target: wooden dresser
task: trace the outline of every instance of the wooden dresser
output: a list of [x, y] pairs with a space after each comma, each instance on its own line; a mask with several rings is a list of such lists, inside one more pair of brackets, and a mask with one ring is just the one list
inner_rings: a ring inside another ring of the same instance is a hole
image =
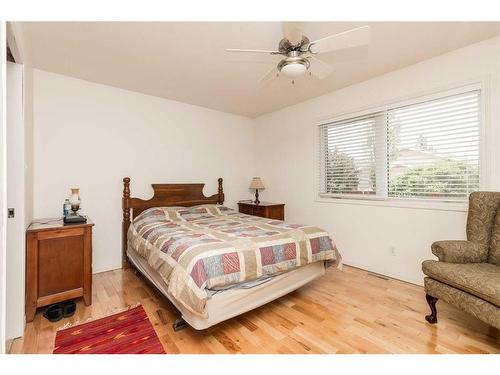
[[41, 219], [33, 221], [27, 230], [26, 247], [26, 319], [29, 323], [35, 318], [36, 308], [79, 297], [83, 297], [85, 304], [90, 306], [92, 298], [92, 228], [94, 224], [87, 218], [87, 223], [63, 225], [62, 219]]
[[251, 215], [272, 219], [280, 220], [284, 220], [284, 208], [285, 204], [281, 203], [259, 202], [261, 203], [257, 204], [252, 201], [242, 201], [238, 202], [239, 212]]

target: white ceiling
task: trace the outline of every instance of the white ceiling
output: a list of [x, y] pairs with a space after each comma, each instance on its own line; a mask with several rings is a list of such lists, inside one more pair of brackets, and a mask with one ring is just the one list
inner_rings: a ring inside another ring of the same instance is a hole
[[282, 79], [263, 86], [258, 82], [280, 58], [275, 56], [231, 55], [225, 52], [226, 48], [276, 49], [282, 35], [280, 22], [24, 22], [21, 27], [27, 53], [34, 67], [99, 83], [242, 115], [255, 117], [299, 102], [444, 53], [500, 34], [500, 22], [489, 23], [471, 22], [308, 22], [304, 24], [304, 34], [312, 40], [367, 24], [372, 26], [372, 40], [368, 47], [320, 55], [334, 67], [334, 73], [327, 79], [303, 78], [294, 85]]

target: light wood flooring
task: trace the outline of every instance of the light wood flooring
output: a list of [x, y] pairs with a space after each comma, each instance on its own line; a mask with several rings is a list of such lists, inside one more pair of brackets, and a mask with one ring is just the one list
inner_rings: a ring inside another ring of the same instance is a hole
[[73, 317], [52, 324], [44, 319], [39, 310], [33, 322], [27, 324], [24, 337], [13, 341], [10, 353], [52, 353], [56, 329], [67, 323], [104, 317], [133, 304], [142, 303], [167, 353], [171, 354], [178, 353], [500, 353], [500, 340], [487, 325], [443, 302], [438, 302], [438, 324], [433, 326], [426, 323], [423, 316], [429, 312], [425, 301], [423, 288], [393, 279], [385, 280], [360, 269], [344, 266], [343, 271], [329, 268], [325, 276], [273, 302], [204, 331], [197, 331], [189, 327], [179, 332], [173, 332], [172, 323], [177, 318], [177, 312], [168, 301], [159, 295], [131, 270], [117, 270], [93, 275], [93, 304], [87, 307], [79, 300], [77, 312]]

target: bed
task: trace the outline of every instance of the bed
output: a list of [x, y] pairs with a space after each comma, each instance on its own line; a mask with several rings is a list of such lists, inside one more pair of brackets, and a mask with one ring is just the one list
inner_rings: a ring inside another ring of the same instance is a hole
[[243, 214], [224, 206], [223, 179], [218, 178], [218, 193], [208, 197], [203, 194], [204, 184], [152, 184], [154, 195], [150, 200], [130, 197], [130, 178], [125, 177], [122, 201], [123, 213], [122, 236], [123, 267], [132, 266], [140, 273], [177, 308], [181, 316], [174, 324], [174, 329], [178, 330], [187, 324], [196, 329], [201, 330], [263, 305], [288, 293], [323, 275], [328, 266], [341, 266], [341, 257], [327, 232], [314, 226], [295, 224]]

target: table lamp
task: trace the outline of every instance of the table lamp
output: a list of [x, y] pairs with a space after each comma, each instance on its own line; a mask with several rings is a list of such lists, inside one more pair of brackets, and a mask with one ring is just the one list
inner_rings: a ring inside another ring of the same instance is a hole
[[250, 187], [250, 189], [254, 189], [256, 190], [255, 195], [255, 204], [259, 204], [260, 203], [259, 198], [259, 189], [263, 189], [265, 188], [262, 181], [260, 177], [254, 177], [251, 182]]

